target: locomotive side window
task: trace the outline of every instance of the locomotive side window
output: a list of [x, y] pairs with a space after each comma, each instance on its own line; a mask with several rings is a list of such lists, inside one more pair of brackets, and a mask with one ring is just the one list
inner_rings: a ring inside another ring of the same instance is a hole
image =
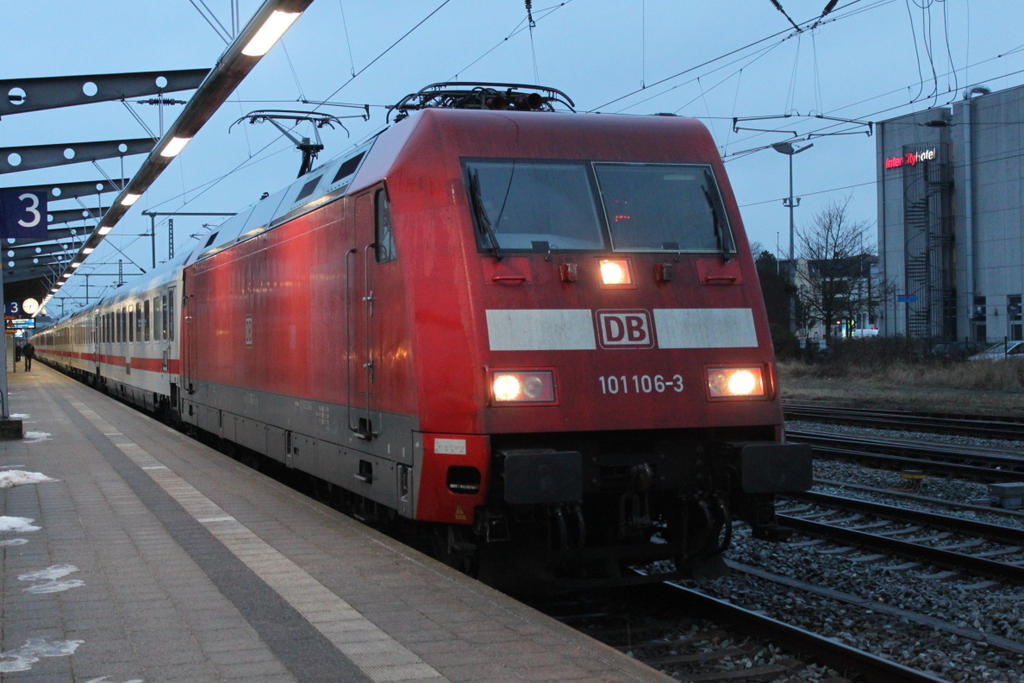
[[594, 163], [610, 232], [613, 249], [617, 251], [708, 251], [735, 252], [735, 245], [727, 223], [719, 191], [709, 168], [705, 166], [664, 164]]
[[578, 162], [542, 162], [511, 160], [473, 160], [464, 162], [471, 204], [477, 225], [477, 238], [480, 248], [487, 250], [545, 251], [559, 249], [604, 249], [605, 245], [592, 184], [585, 164]]
[[396, 260], [395, 245], [392, 231], [389, 207], [386, 192], [382, 189], [376, 192], [375, 199], [375, 231], [376, 259], [377, 263], [384, 263]]

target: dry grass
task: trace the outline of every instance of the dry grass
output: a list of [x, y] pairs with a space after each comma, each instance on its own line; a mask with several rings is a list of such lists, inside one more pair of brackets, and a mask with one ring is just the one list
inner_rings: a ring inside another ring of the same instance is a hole
[[1024, 361], [966, 362], [947, 364], [909, 364], [896, 362], [874, 367], [863, 367], [847, 363], [823, 363], [809, 364], [793, 361], [779, 363], [781, 393], [784, 399], [799, 402], [833, 402], [845, 405], [969, 414], [1024, 415]]

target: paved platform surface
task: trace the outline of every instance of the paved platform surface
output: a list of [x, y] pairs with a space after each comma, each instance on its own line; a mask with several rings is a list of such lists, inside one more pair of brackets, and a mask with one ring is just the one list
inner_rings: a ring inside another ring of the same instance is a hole
[[[25, 439], [0, 443], [0, 483], [17, 483], [0, 491], [0, 556], [4, 562], [0, 618], [0, 681], [119, 683], [244, 681], [248, 683], [370, 681], [660, 681], [672, 680], [225, 456], [37, 363], [30, 373], [9, 374], [11, 415], [23, 419]], [[30, 483], [41, 475], [53, 480]]]

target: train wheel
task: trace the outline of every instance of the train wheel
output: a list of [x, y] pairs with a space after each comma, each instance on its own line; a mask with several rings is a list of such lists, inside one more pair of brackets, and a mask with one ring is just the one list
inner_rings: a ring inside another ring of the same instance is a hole
[[466, 527], [451, 525], [434, 527], [433, 536], [434, 555], [440, 561], [470, 576], [475, 576], [477, 569], [477, 545], [469, 539], [469, 532]]
[[315, 497], [318, 501], [327, 505], [332, 505], [335, 501], [335, 486], [331, 483], [317, 477], [310, 475], [311, 482]]

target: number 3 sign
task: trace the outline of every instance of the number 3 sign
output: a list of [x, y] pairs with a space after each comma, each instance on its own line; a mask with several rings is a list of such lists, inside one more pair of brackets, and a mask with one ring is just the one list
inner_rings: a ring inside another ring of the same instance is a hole
[[45, 238], [47, 234], [48, 223], [47, 216], [47, 193], [42, 191], [0, 190], [0, 238]]

